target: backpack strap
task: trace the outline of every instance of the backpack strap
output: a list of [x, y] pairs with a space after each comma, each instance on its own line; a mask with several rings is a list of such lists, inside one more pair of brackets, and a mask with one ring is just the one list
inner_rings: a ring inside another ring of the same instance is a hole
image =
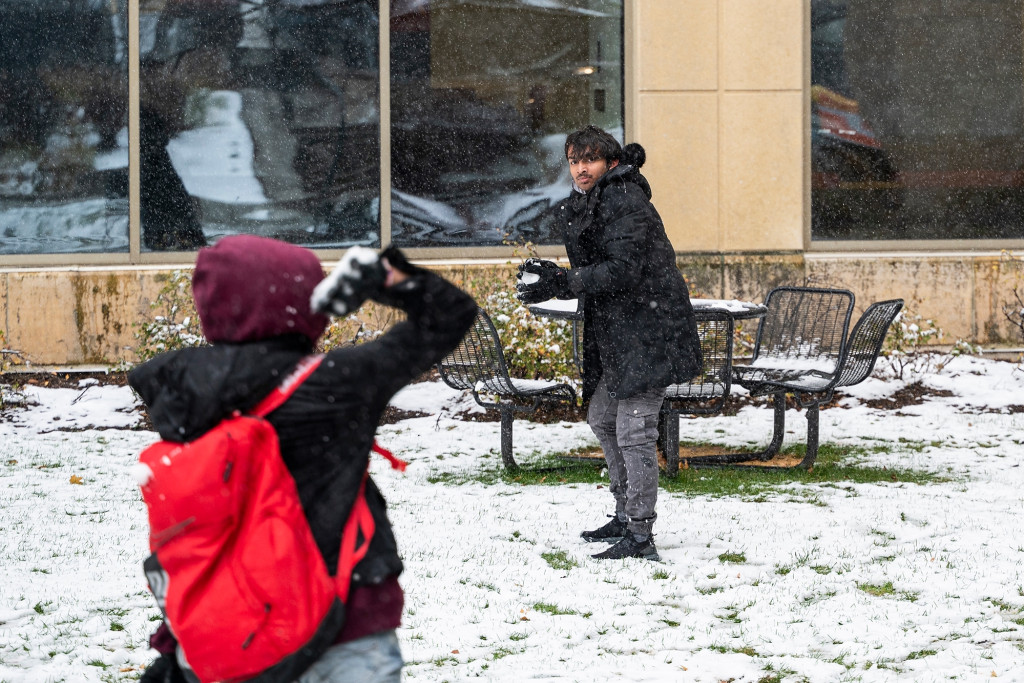
[[[343, 530], [336, 576], [337, 594], [346, 602], [350, 587], [352, 574], [356, 565], [366, 556], [375, 528], [375, 523], [365, 497], [365, 491], [368, 474], [368, 468], [363, 474], [355, 502]], [[389, 461], [393, 469], [405, 471], [407, 463], [397, 457], [374, 441], [372, 451], [377, 453]], [[357, 544], [360, 536], [362, 537], [362, 545]]]
[[304, 358], [300, 361], [279, 386], [278, 386], [256, 405], [250, 414], [256, 417], [264, 417], [275, 410], [289, 398], [292, 394], [312, 373], [320, 365], [323, 355], [312, 355]]
[[[363, 474], [355, 502], [343, 529], [336, 575], [337, 594], [343, 601], [347, 600], [354, 568], [365, 556], [368, 551], [371, 540], [375, 530], [375, 523], [365, 496], [366, 482], [368, 478], [368, 469]], [[361, 535], [362, 543], [356, 546]]]

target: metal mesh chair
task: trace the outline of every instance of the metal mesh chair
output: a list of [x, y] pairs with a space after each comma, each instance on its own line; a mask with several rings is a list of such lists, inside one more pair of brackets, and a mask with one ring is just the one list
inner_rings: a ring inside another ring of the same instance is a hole
[[719, 460], [719, 464], [757, 459], [770, 460], [781, 447], [784, 431], [785, 395], [790, 392], [806, 410], [807, 428], [807, 446], [805, 456], [797, 466], [811, 467], [815, 461], [819, 443], [819, 407], [833, 398], [835, 387], [856, 385], [868, 377], [881, 350], [888, 329], [903, 306], [902, 298], [877, 302], [866, 308], [847, 339], [846, 331], [853, 308], [853, 294], [843, 290], [826, 290], [806, 288], [783, 288], [785, 294], [773, 297], [778, 290], [771, 292], [766, 303], [768, 314], [760, 327], [751, 366], [734, 369], [734, 381], [749, 390], [752, 395], [772, 395], [774, 422], [772, 441], [766, 449], [756, 454], [731, 454]]
[[437, 365], [442, 380], [449, 386], [456, 389], [470, 391], [479, 405], [499, 410], [501, 421], [501, 452], [504, 465], [511, 470], [517, 467], [513, 454], [513, 418], [515, 412], [534, 412], [543, 401], [567, 402], [574, 405], [576, 400], [575, 390], [569, 384], [543, 380], [522, 379], [510, 377], [498, 333], [488, 314], [480, 307], [473, 325], [457, 348]]
[[765, 302], [767, 313], [760, 322], [750, 365], [734, 368], [734, 381], [747, 389], [753, 395], [775, 394], [778, 382], [797, 381], [809, 374], [833, 375], [839, 365], [854, 304], [854, 294], [847, 290], [800, 287], [780, 287], [770, 291]]

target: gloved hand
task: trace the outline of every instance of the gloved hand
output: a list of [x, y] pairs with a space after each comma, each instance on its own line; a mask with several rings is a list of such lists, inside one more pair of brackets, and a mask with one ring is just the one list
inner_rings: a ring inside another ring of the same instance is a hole
[[567, 270], [550, 261], [531, 257], [519, 266], [517, 276], [517, 298], [524, 304], [533, 304], [554, 298], [571, 298], [571, 293], [568, 285]]
[[388, 273], [378, 254], [374, 250], [364, 247], [351, 247], [344, 255], [334, 270], [316, 286], [311, 296], [310, 304], [313, 311], [319, 313], [329, 313], [342, 316], [356, 310], [369, 298], [381, 292], [386, 285]]

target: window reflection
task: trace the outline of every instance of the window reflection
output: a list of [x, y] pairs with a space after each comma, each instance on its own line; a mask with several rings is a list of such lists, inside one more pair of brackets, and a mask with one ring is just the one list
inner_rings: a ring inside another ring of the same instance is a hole
[[966, 0], [811, 0], [812, 228], [812, 239], [971, 239], [1024, 237], [1024, 67], [1022, 61], [1024, 4], [1019, 0], [992, 0], [982, 3]]
[[392, 239], [403, 246], [453, 245], [493, 245], [508, 241], [553, 242], [553, 205], [568, 195], [570, 187], [563, 152], [565, 134], [591, 123], [622, 134], [622, 0], [391, 0], [391, 75]]
[[190, 250], [230, 233], [254, 233], [323, 248], [379, 244], [379, 197], [378, 0], [159, 0], [140, 4], [141, 227], [144, 250]]
[[128, 164], [125, 11], [120, 0], [0, 0], [0, 254], [22, 254], [127, 251], [128, 245], [127, 168]]

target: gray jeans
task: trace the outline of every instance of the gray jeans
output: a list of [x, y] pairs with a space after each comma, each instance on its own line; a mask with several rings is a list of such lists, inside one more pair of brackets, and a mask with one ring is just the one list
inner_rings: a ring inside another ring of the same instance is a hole
[[403, 661], [395, 631], [391, 630], [364, 637], [356, 640], [334, 645], [325, 652], [295, 683], [399, 683]]
[[602, 377], [591, 400], [588, 412], [588, 423], [601, 444], [608, 468], [611, 492], [615, 500], [616, 516], [627, 523], [628, 529], [635, 534], [650, 534], [656, 517], [655, 507], [658, 493], [659, 473], [657, 458], [658, 417], [665, 396], [665, 388], [653, 389], [625, 399], [617, 399], [610, 396], [605, 379]]

